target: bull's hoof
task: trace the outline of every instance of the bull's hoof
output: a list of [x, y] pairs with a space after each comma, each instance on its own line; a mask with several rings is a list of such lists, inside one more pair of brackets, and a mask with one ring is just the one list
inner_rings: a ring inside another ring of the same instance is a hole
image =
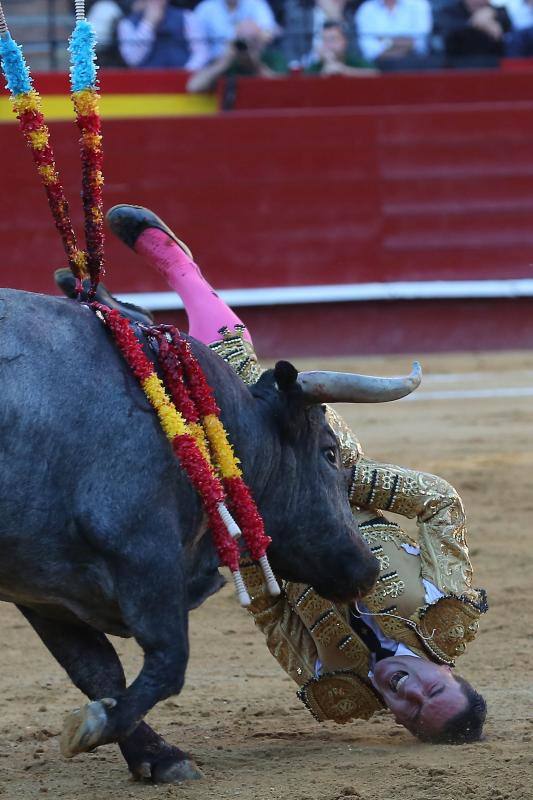
[[67, 758], [71, 758], [80, 753], [89, 751], [103, 743], [103, 735], [108, 723], [108, 717], [106, 709], [116, 707], [116, 701], [112, 698], [105, 698], [99, 701], [92, 702], [70, 713], [65, 720], [60, 740], [60, 747], [62, 755]]
[[204, 776], [200, 769], [189, 759], [164, 758], [154, 763], [144, 762], [134, 769], [132, 769], [132, 773], [135, 780], [142, 781], [142, 780], [169, 784], [187, 781], [202, 779]]
[[201, 770], [190, 760], [187, 759], [170, 763], [161, 762], [155, 765], [152, 775], [152, 780], [156, 783], [180, 783], [184, 781], [188, 781], [202, 779], [204, 776]]

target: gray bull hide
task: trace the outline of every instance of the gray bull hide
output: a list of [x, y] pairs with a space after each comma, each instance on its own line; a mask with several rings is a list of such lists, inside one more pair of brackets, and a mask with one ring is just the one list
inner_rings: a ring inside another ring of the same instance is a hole
[[[217, 557], [205, 525], [200, 501], [176, 461], [156, 417], [100, 321], [77, 302], [10, 290], [0, 290], [0, 432], [1, 438], [0, 599], [16, 604], [76, 685], [93, 702], [67, 717], [61, 745], [66, 756], [117, 741], [133, 774], [164, 782], [197, 776], [194, 763], [151, 730], [141, 719], [157, 702], [182, 690], [188, 656], [187, 612], [222, 586]], [[312, 584], [325, 598], [346, 599], [370, 588], [377, 575], [377, 563], [358, 534], [347, 500], [347, 474], [341, 465], [338, 445], [319, 404], [309, 405], [295, 381], [297, 372], [284, 361], [249, 390], [217, 355], [194, 340], [193, 349], [222, 408], [222, 417], [272, 541], [268, 556], [279, 577]], [[142, 671], [127, 689], [123, 669], [105, 633], [135, 638], [145, 654]]]

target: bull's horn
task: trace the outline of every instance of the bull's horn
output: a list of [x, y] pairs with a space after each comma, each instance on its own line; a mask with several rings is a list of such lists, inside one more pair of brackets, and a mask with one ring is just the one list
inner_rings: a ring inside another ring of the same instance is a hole
[[347, 373], [320, 371], [299, 372], [297, 380], [307, 399], [312, 402], [325, 402], [368, 403], [385, 402], [399, 399], [413, 392], [420, 385], [422, 374], [420, 363], [415, 361], [410, 375], [405, 377], [393, 377], [387, 378]]

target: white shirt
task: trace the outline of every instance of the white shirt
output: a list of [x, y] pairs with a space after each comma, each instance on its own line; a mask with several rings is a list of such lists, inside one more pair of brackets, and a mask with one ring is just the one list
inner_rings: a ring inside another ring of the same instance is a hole
[[504, 5], [511, 19], [513, 29], [517, 30], [521, 30], [533, 27], [533, 6], [526, 0], [507, 0]]
[[433, 27], [431, 7], [428, 0], [396, 0], [394, 7], [390, 9], [383, 0], [365, 0], [355, 13], [355, 21], [359, 45], [362, 55], [368, 60], [374, 60], [380, 56], [390, 47], [392, 37], [407, 37], [413, 39], [414, 51], [420, 55], [425, 55], [428, 50], [428, 39]]
[[123, 16], [122, 8], [113, 0], [97, 0], [87, 13], [87, 21], [91, 23], [96, 36], [97, 47], [101, 48], [112, 44], [114, 24]]
[[[421, 658], [403, 643], [401, 643], [387, 637], [376, 622], [376, 618], [368, 614], [363, 612], [366, 607], [359, 602], [357, 607], [364, 613], [360, 613], [361, 619], [371, 628], [381, 644], [381, 646], [391, 651], [396, 656], [401, 656], [406, 655]], [[376, 661], [375, 655], [370, 652], [370, 668], [367, 676], [372, 679]], [[315, 677], [319, 677], [322, 672], [322, 664], [319, 658], [315, 660]]]
[[[444, 596], [442, 592], [431, 582], [425, 579], [421, 579], [425, 590], [425, 599], [426, 603], [431, 604], [435, 603], [439, 598]], [[406, 552], [417, 557], [420, 553], [419, 547], [410, 545], [403, 543], [402, 547]]]
[[239, 0], [234, 8], [230, 9], [225, 0], [202, 0], [193, 12], [199, 28], [198, 34], [206, 45], [208, 57], [205, 64], [219, 57], [224, 51], [227, 44], [235, 38], [237, 25], [246, 20], [251, 20], [267, 33], [275, 34], [277, 30], [276, 22], [272, 11], [266, 0]]

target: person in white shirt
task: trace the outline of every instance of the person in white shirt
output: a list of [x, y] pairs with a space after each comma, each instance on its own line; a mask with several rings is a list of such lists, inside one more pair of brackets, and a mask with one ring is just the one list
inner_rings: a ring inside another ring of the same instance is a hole
[[123, 15], [123, 11], [120, 5], [114, 0], [96, 0], [87, 13], [87, 19], [91, 24], [95, 33], [98, 48], [104, 48], [110, 46], [112, 43], [114, 27]]
[[197, 26], [197, 33], [205, 48], [205, 63], [197, 65], [197, 69], [221, 57], [226, 50], [228, 44], [238, 39], [239, 35], [239, 27], [244, 23], [254, 23], [260, 32], [264, 46], [273, 39], [279, 31], [272, 11], [266, 0], [202, 0], [193, 12]]
[[529, 0], [508, 0], [503, 4], [506, 9], [512, 22], [513, 29], [518, 30], [533, 28], [533, 3]]
[[370, 61], [382, 59], [397, 59], [412, 56], [426, 56], [429, 49], [429, 38], [433, 26], [431, 6], [427, 0], [365, 0], [355, 13], [355, 21], [359, 47], [364, 58]]
[[528, 57], [533, 55], [533, 4], [532, 0], [507, 0], [504, 6], [510, 18], [512, 25], [512, 29], [504, 36], [505, 55], [509, 57]]

